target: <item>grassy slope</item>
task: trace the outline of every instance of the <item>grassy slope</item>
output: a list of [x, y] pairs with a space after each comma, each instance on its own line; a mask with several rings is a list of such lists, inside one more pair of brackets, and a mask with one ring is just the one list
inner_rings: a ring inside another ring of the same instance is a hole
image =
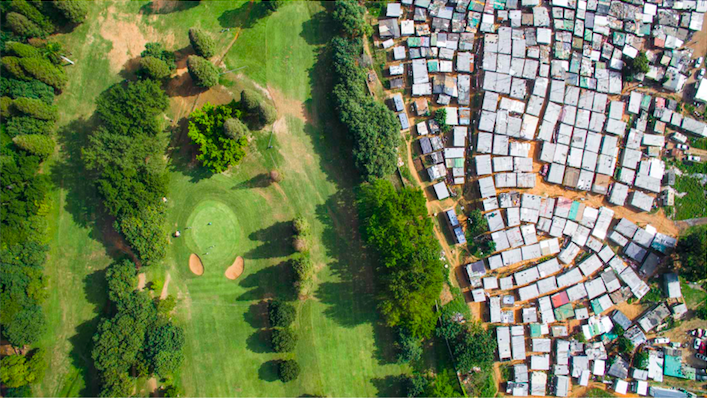
[[[395, 394], [393, 376], [404, 370], [398, 365], [387, 364], [391, 353], [380, 353], [378, 347], [390, 347], [390, 335], [376, 326], [378, 320], [371, 297], [372, 281], [358, 242], [350, 238], [357, 228], [351, 221], [351, 182], [346, 179], [348, 163], [338, 164], [338, 144], [320, 120], [319, 129], [292, 116], [287, 119], [287, 133], [274, 139], [274, 149], [266, 150], [268, 137], [262, 134], [257, 141], [258, 150], [231, 176], [216, 176], [206, 179], [175, 161], [170, 204], [175, 206], [169, 222], [182, 222], [189, 217], [189, 207], [206, 196], [224, 202], [235, 210], [243, 232], [237, 246], [246, 259], [246, 271], [235, 284], [222, 277], [225, 266], [196, 280], [186, 272], [185, 247], [175, 243], [168, 266], [173, 278], [170, 291], [184, 294], [178, 315], [184, 319], [188, 337], [187, 358], [182, 375], [187, 395], [290, 395], [306, 393], [344, 395]], [[136, 2], [115, 3], [94, 3], [87, 23], [60, 39], [68, 43], [78, 64], [70, 68], [70, 86], [58, 102], [65, 131], [60, 135], [66, 149], [50, 167], [58, 186], [52, 223], [52, 250], [47, 266], [50, 296], [46, 307], [50, 331], [42, 344], [50, 349], [51, 364], [46, 378], [36, 391], [37, 395], [96, 395], [95, 385], [90, 382], [90, 338], [95, 329], [95, 322], [105, 304], [103, 269], [111, 260], [106, 251], [114, 251], [105, 225], [95, 227], [97, 199], [76, 168], [77, 151], [91, 125], [80, 117], [90, 117], [96, 95], [121, 78], [110, 71], [104, 56], [112, 44], [101, 37], [96, 17], [111, 7], [127, 14], [134, 13], [144, 5]], [[261, 84], [271, 83], [289, 97], [313, 106], [309, 69], [314, 65], [317, 45], [323, 43], [317, 25], [309, 18], [322, 10], [317, 4], [294, 3], [271, 17], [260, 19], [259, 8], [226, 60], [227, 66], [242, 66], [245, 58], [250, 66], [242, 71]], [[301, 305], [297, 325], [301, 338], [296, 355], [306, 372], [298, 381], [286, 385], [274, 380], [273, 358], [263, 334], [262, 299], [290, 288], [290, 278], [282, 271], [281, 261], [290, 251], [287, 221], [302, 213], [313, 223], [315, 260], [323, 269], [319, 274], [314, 297]], [[188, 10], [156, 16], [142, 16], [142, 23], [161, 33], [175, 32], [176, 48], [187, 46], [185, 27], [198, 24], [216, 33], [222, 27], [235, 27], [243, 21], [244, 2], [213, 2]], [[286, 177], [279, 188], [252, 188], [262, 184], [262, 175], [276, 162]], [[229, 40], [226, 33], [219, 41], [221, 45]]]

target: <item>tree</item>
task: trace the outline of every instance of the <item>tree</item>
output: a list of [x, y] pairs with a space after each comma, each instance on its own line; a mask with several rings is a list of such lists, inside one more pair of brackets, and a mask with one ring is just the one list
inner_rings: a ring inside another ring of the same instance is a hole
[[238, 141], [226, 136], [223, 125], [227, 119], [240, 116], [240, 111], [236, 109], [237, 105], [234, 101], [228, 104], [216, 106], [209, 103], [191, 113], [189, 120], [188, 131], [189, 136], [199, 148], [198, 160], [213, 172], [218, 173], [225, 171], [228, 167], [239, 163], [246, 154], [247, 139], [244, 135]]
[[309, 223], [306, 218], [302, 216], [297, 216], [293, 221], [293, 229], [296, 235], [302, 235], [306, 236], [310, 234], [311, 228]]
[[691, 282], [697, 282], [707, 278], [707, 226], [700, 226], [689, 229], [685, 235], [680, 237], [676, 249], [677, 267], [681, 276]]
[[27, 18], [23, 15], [15, 12], [11, 12], [6, 15], [6, 22], [10, 30], [18, 36], [27, 38], [28, 37], [43, 37], [44, 33], [41, 28]]
[[218, 84], [219, 76], [219, 71], [213, 64], [206, 59], [199, 56], [192, 55], [188, 57], [187, 62], [188, 71], [197, 86], [202, 87], [209, 88]]
[[622, 336], [618, 338], [617, 342], [617, 346], [619, 353], [624, 354], [631, 354], [634, 350], [634, 346], [632, 342], [627, 338]]
[[412, 336], [404, 330], [399, 330], [398, 339], [397, 343], [399, 351], [398, 354], [398, 361], [404, 363], [409, 363], [418, 361], [422, 355], [422, 347], [419, 339]]
[[18, 312], [9, 324], [5, 328], [3, 333], [9, 342], [15, 347], [22, 347], [26, 345], [30, 345], [38, 341], [45, 330], [45, 319], [40, 307], [37, 305], [31, 305]]
[[340, 28], [343, 33], [348, 36], [353, 37], [368, 36], [372, 33], [372, 29], [369, 24], [365, 21], [365, 8], [355, 1], [351, 0], [336, 0], [334, 7], [333, 18], [335, 22]]
[[[62, 90], [68, 80], [65, 70], [56, 66], [49, 60], [42, 58], [20, 58], [18, 62], [25, 74], [25, 76], [30, 76], [58, 90]], [[23, 80], [30, 80], [26, 78]]]
[[484, 233], [488, 231], [488, 225], [480, 209], [473, 209], [468, 213], [467, 218], [467, 229], [469, 235], [473, 238]]
[[43, 159], [45, 159], [51, 155], [54, 151], [55, 143], [51, 137], [45, 135], [35, 134], [28, 134], [14, 137], [13, 142], [20, 148]]
[[132, 393], [133, 387], [133, 383], [127, 371], [120, 371], [112, 370], [102, 374], [101, 380], [102, 382], [102, 388], [99, 395], [101, 397], [129, 397]]
[[214, 40], [211, 35], [199, 28], [189, 28], [189, 39], [192, 47], [197, 55], [205, 58], [209, 58], [215, 55], [215, 44]]
[[250, 90], [243, 90], [241, 93], [241, 99], [240, 103], [243, 110], [247, 112], [255, 112], [258, 107], [260, 102], [259, 97], [254, 91]]
[[417, 372], [413, 372], [412, 375], [406, 378], [404, 388], [405, 386], [406, 395], [409, 397], [423, 397], [426, 390], [430, 382], [424, 376]]
[[41, 57], [42, 55], [39, 49], [33, 46], [26, 44], [18, 42], [6, 42], [5, 45], [5, 50], [7, 54], [23, 58]]
[[311, 260], [309, 256], [305, 254], [298, 254], [292, 258], [291, 262], [297, 281], [301, 281], [308, 280], [312, 278], [314, 274], [314, 265]]
[[183, 329], [170, 323], [166, 323], [155, 328], [151, 329], [147, 332], [145, 345], [144, 349], [146, 358], [152, 369], [158, 374], [163, 377], [170, 375], [177, 371], [183, 360], [183, 355], [182, 351], [185, 341]]
[[133, 137], [144, 134], [154, 136], [162, 131], [162, 126], [157, 116], [165, 111], [168, 106], [168, 98], [158, 82], [148, 79], [130, 82], [124, 85], [115, 84], [101, 94], [97, 101], [96, 112], [102, 122], [104, 127], [111, 132], [125, 136]]
[[176, 303], [176, 299], [173, 295], [169, 295], [164, 299], [157, 301], [157, 309], [158, 315], [164, 318], [168, 318], [176, 306], [177, 302]]
[[53, 88], [37, 80], [26, 81], [10, 78], [1, 77], [0, 80], [0, 96], [10, 96], [8, 97], [15, 99], [22, 97], [32, 98], [41, 100], [48, 105], [52, 105], [55, 97]]
[[72, 23], [77, 24], [83, 23], [85, 21], [88, 11], [88, 3], [84, 1], [80, 0], [54, 0], [52, 4], [61, 12], [64, 17]]
[[492, 336], [492, 332], [484, 330], [480, 326], [476, 325], [473, 329], [463, 335], [453, 347], [454, 355], [457, 361], [457, 369], [463, 372], [471, 371], [475, 366], [486, 370], [493, 364], [495, 352], [497, 345], [496, 339]]
[[263, 2], [262, 2], [265, 6], [270, 12], [274, 12], [284, 4], [284, 0], [263, 0]]
[[273, 183], [277, 183], [281, 182], [283, 178], [281, 173], [280, 172], [276, 170], [272, 170], [269, 174], [270, 178]]
[[52, 121], [39, 120], [28, 116], [15, 116], [6, 121], [7, 134], [11, 137], [24, 134], [29, 134], [50, 135], [56, 124]]
[[176, 57], [174, 52], [166, 50], [162, 44], [157, 42], [150, 42], [145, 45], [145, 50], [141, 53], [141, 57], [153, 57], [165, 62], [169, 68], [170, 72], [176, 69]]
[[280, 380], [284, 382], [288, 382], [297, 379], [301, 371], [300, 366], [297, 361], [293, 359], [285, 360], [280, 362], [278, 368], [278, 372]]
[[271, 300], [268, 305], [268, 309], [270, 324], [273, 327], [281, 327], [285, 328], [290, 326], [294, 321], [296, 317], [296, 310], [293, 305], [279, 300]]
[[0, 380], [6, 387], [13, 388], [21, 387], [34, 381], [34, 377], [28, 364], [25, 357], [21, 355], [10, 355], [0, 359]]
[[14, 100], [13, 105], [14, 109], [26, 115], [37, 119], [51, 121], [55, 121], [59, 115], [56, 106], [47, 104], [39, 99], [21, 97]]
[[458, 338], [465, 330], [464, 326], [460, 323], [453, 320], [449, 314], [443, 313], [441, 317], [440, 323], [437, 327], [435, 331], [436, 336], [443, 338], [449, 341], [456, 341]]
[[225, 120], [223, 127], [225, 136], [226, 136], [234, 140], [239, 140], [247, 135], [248, 131], [247, 127], [240, 119], [234, 118], [229, 118]]
[[630, 81], [634, 80], [636, 74], [645, 74], [649, 72], [649, 62], [645, 52], [641, 51], [635, 58], [624, 57], [625, 66], [624, 67], [624, 76]]
[[42, 29], [43, 33], [50, 34], [54, 32], [54, 26], [50, 20], [39, 11], [39, 9], [30, 4], [25, 0], [10, 0], [10, 9], [15, 12], [22, 14]]
[[698, 318], [703, 320], [707, 320], [707, 304], [703, 304], [695, 310], [695, 314]]
[[148, 266], [156, 264], [164, 258], [166, 254], [167, 243], [167, 234], [164, 227], [166, 217], [164, 205], [160, 202], [152, 202], [156, 205], [151, 205], [143, 206], [137, 215], [130, 215], [122, 218], [115, 223], [115, 229], [123, 235], [129, 245], [133, 248], [143, 264]]
[[114, 262], [107, 267], [105, 276], [108, 286], [108, 296], [111, 301], [116, 302], [125, 298], [137, 289], [137, 272], [135, 264], [131, 260], [125, 259], [123, 260]]
[[437, 374], [432, 383], [428, 387], [429, 393], [425, 394], [428, 396], [435, 397], [457, 397], [461, 395], [456, 392], [454, 386], [456, 382], [452, 379], [456, 377], [451, 370], [446, 370]]
[[277, 118], [277, 112], [275, 108], [271, 105], [262, 101], [257, 108], [257, 113], [260, 121], [262, 125], [269, 125], [275, 122]]
[[303, 253], [308, 251], [308, 245], [307, 241], [304, 237], [300, 236], [295, 236], [293, 239], [293, 247], [295, 251], [299, 253]]
[[165, 78], [169, 76], [171, 72], [169, 67], [166, 62], [160, 59], [150, 56], [140, 58], [140, 67], [139, 72], [144, 76], [151, 79], [160, 80]]
[[289, 352], [293, 351], [296, 345], [297, 341], [297, 335], [291, 328], [287, 327], [285, 328], [276, 328], [272, 330], [271, 339], [271, 343], [274, 351], [280, 353], [285, 352]]
[[649, 364], [649, 357], [648, 353], [644, 350], [640, 350], [642, 351], [636, 353], [633, 360], [633, 364], [636, 368], [643, 369], [647, 369]]
[[445, 133], [450, 131], [451, 130], [451, 126], [449, 126], [446, 122], [446, 118], [447, 112], [446, 108], [439, 108], [435, 113], [434, 119], [438, 124], [440, 128], [441, 131]]

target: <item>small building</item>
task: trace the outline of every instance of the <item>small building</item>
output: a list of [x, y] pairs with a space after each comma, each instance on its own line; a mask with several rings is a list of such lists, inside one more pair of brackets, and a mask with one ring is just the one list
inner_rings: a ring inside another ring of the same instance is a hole
[[664, 275], [665, 285], [665, 289], [667, 293], [668, 298], [678, 298], [682, 297], [680, 282], [676, 273], [668, 273]]

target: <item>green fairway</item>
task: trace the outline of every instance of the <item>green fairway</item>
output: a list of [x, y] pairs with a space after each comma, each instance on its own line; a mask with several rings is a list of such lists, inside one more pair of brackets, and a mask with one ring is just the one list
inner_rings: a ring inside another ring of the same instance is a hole
[[[400, 395], [398, 375], [410, 369], [394, 362], [393, 332], [382, 325], [374, 297], [376, 290], [370, 261], [358, 237], [350, 155], [342, 133], [330, 119], [326, 88], [320, 85], [329, 70], [318, 62], [318, 55], [332, 31], [323, 25], [324, 7], [316, 2], [290, 2], [271, 16], [265, 13], [262, 4], [244, 2], [205, 2], [164, 14], [146, 12], [146, 2], [94, 2], [87, 22], [72, 33], [60, 36], [79, 61], [69, 72], [69, 86], [58, 102], [63, 129], [58, 138], [64, 150], [49, 167], [57, 186], [52, 217], [52, 249], [47, 266], [50, 296], [46, 309], [50, 329], [42, 344], [50, 351], [50, 364], [46, 379], [35, 390], [36, 395], [51, 396], [97, 395], [98, 391], [91, 365], [91, 340], [99, 315], [106, 310], [104, 267], [120, 253], [121, 241], [112, 230], [109, 219], [97, 209], [98, 200], [80, 167], [80, 148], [93, 123], [90, 119], [98, 94], [122, 78], [113, 63], [114, 50], [124, 48], [105, 29], [106, 22], [137, 25], [145, 40], [161, 40], [177, 51], [189, 45], [186, 33], [189, 26], [200, 26], [215, 34], [221, 53], [233, 37], [236, 27], [244, 27], [225, 59], [226, 68], [242, 67], [243, 80], [231, 74], [222, 79], [236, 99], [242, 87], [255, 88], [250, 79], [268, 91], [281, 114], [275, 130], [255, 133], [244, 163], [224, 174], [212, 175], [193, 163], [189, 147], [171, 157], [168, 232], [181, 231], [182, 237], [172, 239], [165, 265], [147, 270], [149, 281], [170, 274], [169, 293], [179, 298], [175, 317], [186, 333], [185, 361], [179, 377], [186, 396], [296, 396], [307, 394], [342, 396]], [[293, 252], [291, 220], [303, 215], [313, 227], [309, 245], [318, 271], [312, 295], [305, 301], [296, 301], [298, 345], [294, 354], [275, 354], [269, 346], [266, 301], [274, 297], [294, 299], [293, 279], [286, 261]], [[277, 380], [276, 360], [295, 357], [304, 370], [298, 380], [285, 384]], [[245, 259], [245, 272], [235, 281], [225, 278], [224, 271], [238, 255]], [[191, 252], [199, 254], [206, 265], [204, 274], [198, 277], [189, 271], [188, 258]], [[268, 174], [274, 168], [284, 176], [282, 183], [270, 184]], [[137, 50], [127, 48], [133, 58]]]
[[203, 200], [195, 206], [186, 223], [177, 227], [182, 229], [183, 236], [189, 249], [200, 256], [204, 265], [206, 272], [210, 272], [227, 268], [233, 261], [237, 255], [235, 251], [237, 242], [242, 239], [241, 233], [236, 216], [226, 203], [214, 200]]

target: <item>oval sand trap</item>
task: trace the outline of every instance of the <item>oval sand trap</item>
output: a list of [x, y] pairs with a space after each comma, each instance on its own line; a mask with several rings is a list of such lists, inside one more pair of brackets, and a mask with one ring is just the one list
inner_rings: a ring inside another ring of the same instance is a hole
[[238, 278], [242, 274], [244, 270], [244, 260], [240, 255], [235, 260], [233, 264], [225, 271], [225, 276], [229, 279], [234, 280]]
[[196, 275], [200, 276], [203, 274], [204, 270], [203, 264], [201, 260], [198, 255], [197, 255], [193, 253], [190, 255], [189, 262], [189, 267], [191, 271], [192, 272]]

